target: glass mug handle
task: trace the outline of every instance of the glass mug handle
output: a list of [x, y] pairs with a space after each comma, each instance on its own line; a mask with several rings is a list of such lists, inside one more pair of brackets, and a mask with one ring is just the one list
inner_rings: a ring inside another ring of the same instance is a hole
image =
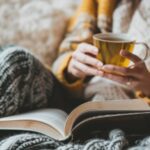
[[140, 59], [142, 60], [138, 62], [138, 63], [130, 65], [129, 68], [133, 68], [138, 65], [144, 62], [147, 58], [149, 53], [149, 49], [150, 49], [148, 45], [146, 43], [142, 42], [135, 42], [135, 45], [143, 45], [145, 47], [145, 51], [146, 53], [143, 59]]
[[145, 53], [146, 51], [145, 56], [142, 60], [143, 61], [147, 59], [149, 53], [149, 49], [150, 49], [148, 45], [146, 43], [142, 42], [136, 42], [135, 45], [143, 45], [145, 48]]

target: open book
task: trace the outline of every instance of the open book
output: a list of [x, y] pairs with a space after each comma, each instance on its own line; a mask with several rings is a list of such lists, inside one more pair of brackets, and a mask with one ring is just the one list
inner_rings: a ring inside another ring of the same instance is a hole
[[76, 131], [81, 134], [81, 132], [84, 126], [91, 125], [91, 122], [95, 120], [99, 120], [100, 122], [98, 123], [102, 124], [110, 119], [114, 118], [113, 120], [118, 117], [122, 118], [126, 118], [125, 116], [135, 115], [138, 116], [143, 113], [145, 114], [149, 114], [150, 107], [149, 107], [147, 103], [146, 103], [141, 100], [116, 100], [114, 101], [103, 101], [91, 102], [87, 102], [81, 105], [76, 108], [68, 115], [63, 111], [58, 109], [43, 109], [22, 114], [7, 117], [3, 118], [0, 119], [0, 129], [7, 130], [22, 130], [33, 131], [41, 133], [49, 136], [55, 139], [60, 140], [64, 140], [70, 137], [74, 134], [76, 135], [77, 133]]

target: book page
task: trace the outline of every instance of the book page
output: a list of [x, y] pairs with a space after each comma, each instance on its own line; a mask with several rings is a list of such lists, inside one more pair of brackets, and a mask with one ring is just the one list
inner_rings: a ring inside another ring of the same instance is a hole
[[[14, 127], [12, 127], [10, 120], [11, 121], [16, 121], [16, 128], [17, 130], [17, 125], [18, 121], [27, 121], [25, 122], [31, 121], [35, 121], [40, 123], [40, 122], [52, 127], [56, 130], [63, 136], [64, 136], [64, 131], [65, 123], [67, 116], [67, 114], [65, 112], [58, 109], [40, 109], [42, 110], [38, 110], [26, 113], [15, 115], [3, 118], [0, 119], [0, 128], [2, 128], [3, 122], [6, 121], [7, 121], [6, 125], [6, 129], [9, 128], [9, 129], [13, 128], [14, 129]], [[32, 128], [30, 124], [29, 128]], [[10, 122], [10, 125], [9, 123]], [[4, 126], [3, 127], [4, 129]], [[38, 131], [38, 128], [37, 129]]]
[[101, 112], [103, 114], [107, 114], [107, 112], [111, 112], [111, 111], [116, 113], [117, 112], [125, 112], [129, 111], [131, 112], [146, 111], [150, 111], [150, 109], [149, 105], [145, 102], [139, 99], [135, 99], [129, 100], [130, 99], [126, 100], [118, 100], [106, 101], [88, 102], [81, 105], [74, 109], [69, 115], [67, 119], [65, 129], [65, 133], [66, 135], [71, 133], [71, 131], [76, 120], [82, 115], [86, 113], [91, 113], [92, 115], [92, 112]]

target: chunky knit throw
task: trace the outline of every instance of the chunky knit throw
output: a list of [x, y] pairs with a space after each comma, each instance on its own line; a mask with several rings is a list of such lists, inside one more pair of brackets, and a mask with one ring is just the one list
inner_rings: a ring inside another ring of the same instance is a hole
[[[69, 111], [68, 106], [70, 106], [71, 105], [67, 99], [69, 95], [66, 90], [56, 79], [53, 74], [40, 63], [38, 59], [37, 59], [25, 49], [20, 47], [12, 46], [8, 46], [10, 47], [4, 47], [0, 48], [0, 117], [2, 117], [19, 113], [40, 108], [47, 107], [54, 108], [58, 108], [62, 109], [66, 111]], [[68, 96], [65, 95], [67, 94]]]
[[0, 141], [0, 149], [3, 150], [149, 150], [150, 146], [150, 137], [147, 137], [142, 140], [140, 138], [139, 141], [135, 141], [134, 146], [136, 143], [136, 146], [135, 147], [131, 147], [129, 144], [129, 140], [126, 138], [125, 134], [122, 130], [118, 129], [115, 129], [111, 131], [110, 132], [107, 139], [98, 138], [92, 139], [88, 139], [90, 140], [83, 142], [85, 143], [70, 143], [66, 144], [62, 142], [59, 142], [51, 138], [40, 134], [32, 133], [23, 133], [11, 136], [9, 136]]

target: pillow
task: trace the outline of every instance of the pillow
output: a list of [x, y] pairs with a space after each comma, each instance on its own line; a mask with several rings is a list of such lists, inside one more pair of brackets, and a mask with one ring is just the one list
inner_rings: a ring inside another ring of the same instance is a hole
[[0, 34], [1, 36], [0, 41], [0, 45], [14, 44], [22, 46], [27, 48], [31, 50], [32, 53], [36, 56], [46, 65], [51, 65], [52, 62], [55, 58], [57, 54], [57, 50], [60, 43], [64, 35], [68, 17], [65, 14], [65, 13], [55, 7], [53, 7], [52, 0], [35, 0], [37, 1], [31, 0], [6, 0], [8, 1], [2, 0], [0, 3]]

